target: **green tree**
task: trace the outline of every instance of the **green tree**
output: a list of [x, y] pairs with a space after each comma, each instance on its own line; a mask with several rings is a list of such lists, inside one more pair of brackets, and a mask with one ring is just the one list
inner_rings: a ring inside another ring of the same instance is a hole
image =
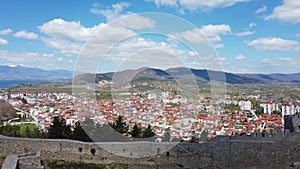
[[21, 98], [21, 102], [24, 104], [27, 104], [28, 103], [26, 99], [25, 98]]
[[155, 136], [155, 134], [152, 128], [151, 127], [150, 123], [147, 128], [142, 132], [142, 137], [145, 138], [151, 137]]
[[239, 112], [240, 108], [238, 104], [229, 103], [231, 104], [225, 104], [224, 110], [225, 109], [226, 109], [230, 111], [231, 112], [233, 112], [233, 110], [238, 110]]
[[[30, 136], [31, 134], [30, 127], [29, 129], [28, 125], [25, 125], [25, 129], [24, 134], [23, 132], [24, 137]], [[22, 134], [22, 133], [21, 132], [21, 134]]]
[[0, 129], [1, 134], [7, 136], [14, 137], [18, 137], [22, 136], [20, 134], [20, 126], [11, 125], [7, 125], [5, 126], [1, 126]]
[[264, 113], [264, 108], [262, 107], [256, 107], [255, 113], [258, 115], [263, 115]]
[[48, 136], [49, 138], [58, 139], [67, 139], [71, 138], [72, 131], [71, 130], [70, 126], [66, 125], [65, 120], [63, 120], [63, 119], [59, 117], [55, 117], [53, 122], [48, 131]]
[[130, 134], [131, 134], [132, 137], [136, 138], [140, 138], [141, 136], [142, 131], [140, 127], [141, 126], [139, 126], [136, 124], [135, 124]]
[[110, 125], [110, 126], [120, 133], [124, 134], [124, 133], [128, 132], [128, 126], [126, 122], [125, 121], [123, 116], [118, 116], [117, 121], [115, 123], [111, 124]]

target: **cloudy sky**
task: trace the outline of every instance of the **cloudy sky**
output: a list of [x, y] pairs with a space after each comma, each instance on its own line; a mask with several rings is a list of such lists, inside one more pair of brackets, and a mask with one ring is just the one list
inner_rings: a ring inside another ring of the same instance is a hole
[[178, 0], [157, 0], [119, 1], [111, 0], [93, 1], [53, 0], [49, 1], [31, 0], [27, 1], [3, 0], [0, 7], [0, 65], [21, 65], [29, 67], [36, 67], [49, 70], [54, 69], [63, 69], [95, 72], [105, 72], [123, 69], [134, 69], [147, 66], [165, 69], [170, 67], [185, 66], [197, 68], [203, 68], [224, 70], [228, 72], [249, 73], [300, 73], [300, 1], [294, 0]]

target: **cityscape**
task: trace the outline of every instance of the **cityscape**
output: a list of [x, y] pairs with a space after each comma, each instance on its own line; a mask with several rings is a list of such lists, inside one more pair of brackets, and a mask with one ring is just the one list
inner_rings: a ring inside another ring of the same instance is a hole
[[[146, 128], [150, 124], [158, 137], [156, 141], [161, 141], [166, 131], [170, 132], [170, 139], [166, 141], [179, 140], [190, 141], [193, 133], [200, 137], [206, 137], [210, 139], [220, 135], [228, 135], [226, 136], [245, 134], [250, 135], [256, 132], [263, 132], [274, 133], [279, 130], [283, 131], [284, 127], [284, 115], [294, 115], [300, 112], [300, 107], [299, 102], [294, 103], [288, 102], [278, 103], [265, 99], [260, 95], [243, 95], [243, 97], [227, 95], [224, 99], [213, 101], [203, 95], [196, 100], [190, 100], [183, 96], [178, 95], [174, 95], [169, 92], [162, 92], [160, 96], [156, 94], [133, 93], [124, 98], [112, 99], [103, 99], [99, 100], [84, 98], [79, 98], [69, 93], [59, 93], [14, 91], [9, 93], [5, 92], [0, 94], [0, 98], [6, 101], [16, 109], [21, 117], [25, 116], [26, 120], [22, 123], [32, 123], [37, 125], [40, 130], [47, 131], [52, 123], [54, 117], [60, 116], [65, 119], [66, 125], [74, 127], [77, 121], [85, 121], [86, 118], [92, 119], [96, 124], [106, 124], [115, 122], [118, 116], [123, 116], [131, 131], [136, 123], [142, 128]], [[15, 120], [12, 119], [6, 123], [13, 125], [20, 123], [17, 117]], [[224, 103], [225, 106], [214, 107], [214, 102]], [[208, 134], [205, 136], [201, 135], [204, 131]], [[256, 111], [260, 109], [261, 112]], [[253, 104], [250, 100], [253, 100]]]
[[0, 53], [0, 165], [2, 169], [67, 169], [71, 168], [94, 169], [226, 169], [300, 168], [300, 42], [300, 1], [286, 0], [271, 1], [267, 0], [212, 0], [208, 1], [182, 0], [169, 0], [79, 1], [23, 1], [11, 0], [2, 2], [0, 8]]

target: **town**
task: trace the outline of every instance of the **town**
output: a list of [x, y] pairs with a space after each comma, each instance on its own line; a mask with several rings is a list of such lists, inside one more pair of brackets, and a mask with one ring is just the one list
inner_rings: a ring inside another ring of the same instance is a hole
[[[156, 135], [156, 141], [191, 141], [195, 137], [201, 140], [212, 139], [218, 136], [227, 135], [227, 136], [247, 134], [248, 135], [259, 132], [275, 133], [284, 130], [284, 115], [293, 115], [300, 112], [299, 102], [286, 102], [278, 103], [271, 100], [267, 100], [264, 96], [258, 95], [244, 95], [240, 96], [228, 95], [218, 100], [212, 100], [207, 96], [199, 94], [199, 99], [193, 100], [178, 94], [176, 95], [170, 91], [164, 91], [160, 93], [129, 93], [128, 95], [118, 98], [98, 99], [74, 95], [70, 93], [60, 92], [61, 93], [43, 92], [17, 91], [4, 91], [0, 93], [0, 99], [5, 100], [15, 108], [20, 117], [25, 117], [26, 121], [20, 122], [18, 118], [12, 119], [1, 118], [5, 125], [15, 125], [31, 123], [35, 124], [42, 131], [47, 132], [51, 125], [54, 117], [62, 117], [69, 126], [75, 126], [77, 121], [84, 121], [89, 118], [96, 124], [103, 124], [114, 123], [117, 119], [121, 115], [131, 131], [135, 124], [144, 129], [149, 125], [151, 126]], [[169, 134], [169, 138], [165, 136]]]

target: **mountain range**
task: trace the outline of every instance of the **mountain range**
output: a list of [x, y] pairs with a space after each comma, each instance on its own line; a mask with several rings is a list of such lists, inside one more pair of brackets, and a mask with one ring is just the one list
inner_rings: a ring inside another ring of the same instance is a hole
[[21, 65], [15, 66], [7, 66], [4, 65], [0, 66], [0, 80], [31, 80], [36, 81], [34, 80], [43, 81], [55, 81], [68, 80], [72, 79], [73, 73], [73, 72], [65, 70], [46, 70], [38, 68], [32, 68], [20, 66]]
[[[187, 80], [187, 81], [192, 79], [204, 83], [208, 82], [212, 80], [225, 82], [231, 84], [250, 84], [263, 83], [267, 84], [278, 83], [300, 83], [300, 73], [288, 74], [282, 74], [278, 73], [274, 74], [245, 74], [229, 73], [221, 71], [216, 71], [201, 69], [194, 69], [183, 67], [172, 68], [165, 70], [145, 67], [140, 69], [132, 70], [127, 70], [115, 72], [101, 73], [94, 74], [90, 73], [85, 73], [78, 75], [74, 77], [73, 81], [80, 84], [91, 83], [97, 83], [103, 80], [110, 81], [114, 81], [123, 82], [130, 81], [163, 80]], [[31, 68], [20, 66], [0, 66], [0, 80], [28, 80], [51, 81], [70, 81], [73, 77], [73, 72], [65, 70], [46, 70], [38, 68]]]
[[172, 68], [165, 70], [158, 69], [152, 68], [142, 68], [135, 70], [127, 70], [116, 72], [103, 73], [95, 74], [87, 73], [79, 75], [74, 78], [74, 82], [79, 84], [90, 83], [97, 83], [103, 80], [110, 81], [116, 81], [120, 82], [131, 81], [157, 80], [190, 80], [192, 78], [198, 82], [208, 82], [212, 80], [217, 81], [225, 82], [231, 84], [258, 84], [265, 83], [263, 84], [282, 83], [300, 83], [300, 73], [290, 74], [282, 74], [278, 73], [272, 74], [241, 74], [229, 73], [221, 71], [216, 71], [201, 69], [194, 69], [183, 67], [179, 67], [177, 68]]

